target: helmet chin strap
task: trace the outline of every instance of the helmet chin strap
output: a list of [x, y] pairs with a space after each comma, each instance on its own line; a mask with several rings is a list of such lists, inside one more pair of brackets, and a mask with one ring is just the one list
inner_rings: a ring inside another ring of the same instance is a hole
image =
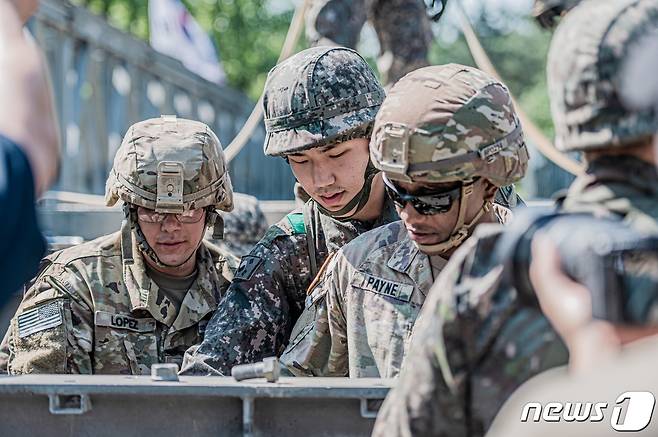
[[[372, 186], [372, 182], [374, 178], [379, 172], [369, 159], [365, 172], [364, 179], [364, 183], [361, 189], [344, 207], [337, 211], [332, 211], [325, 208], [318, 202], [314, 200], [318, 208], [323, 214], [328, 215], [339, 221], [348, 221], [355, 215], [365, 207], [369, 199]], [[353, 212], [349, 214], [352, 210]]]
[[425, 245], [414, 242], [420, 251], [428, 255], [437, 255], [445, 252], [462, 244], [469, 236], [472, 228], [477, 224], [481, 217], [491, 209], [491, 201], [486, 199], [478, 212], [475, 216], [469, 223], [465, 223], [465, 217], [468, 200], [471, 196], [473, 192], [474, 180], [466, 184], [463, 184], [461, 188], [460, 207], [457, 221], [449, 238], [440, 243], [429, 245]]
[[135, 231], [137, 245], [140, 251], [145, 255], [157, 266], [161, 268], [174, 268], [179, 267], [185, 264], [195, 255], [203, 240], [203, 238], [200, 239], [194, 251], [182, 262], [174, 265], [170, 264], [166, 264], [161, 261], [154, 250], [149, 244], [140, 227], [137, 219], [136, 208], [132, 207], [128, 204], [124, 204], [124, 211], [125, 217], [122, 223], [121, 232], [121, 246], [123, 261], [124, 265], [134, 264], [132, 245], [131, 231]]

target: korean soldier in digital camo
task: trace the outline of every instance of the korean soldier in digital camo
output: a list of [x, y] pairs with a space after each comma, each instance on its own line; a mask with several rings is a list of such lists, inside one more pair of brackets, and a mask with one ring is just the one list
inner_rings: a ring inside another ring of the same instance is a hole
[[119, 232], [53, 254], [44, 259], [38, 275], [26, 292], [3, 343], [3, 351], [9, 373], [149, 374], [152, 363], [181, 362], [185, 350], [202, 339], [204, 327], [229, 284], [230, 274], [226, 259], [217, 248], [203, 241], [206, 226], [214, 226], [219, 234], [222, 226], [217, 209], [227, 211], [232, 208], [232, 187], [219, 141], [214, 133], [203, 123], [166, 116], [134, 124], [128, 131], [116, 155], [106, 188], [106, 202], [109, 207], [122, 199], [126, 217]]
[[265, 146], [266, 155], [285, 157], [302, 188], [312, 197], [301, 210], [295, 211], [270, 228], [263, 239], [242, 260], [231, 287], [208, 326], [203, 343], [190, 349], [186, 355], [182, 374], [227, 375], [233, 365], [259, 361], [265, 357], [280, 354], [286, 345], [293, 325], [302, 312], [308, 287], [328, 256], [360, 234], [381, 225], [398, 219], [394, 206], [386, 198], [381, 177], [369, 161], [368, 143], [375, 116], [384, 97], [384, 92], [373, 71], [357, 52], [345, 48], [317, 47], [302, 51], [271, 70], [266, 81], [263, 100], [267, 135]]
[[289, 346], [280, 358], [286, 370], [298, 376], [394, 377], [398, 375], [409, 345], [413, 326], [431, 285], [455, 249], [461, 245], [480, 222], [504, 223], [511, 214], [509, 209], [492, 203], [499, 187], [518, 181], [526, 172], [528, 156], [521, 126], [506, 87], [475, 68], [452, 64], [419, 69], [407, 75], [394, 85], [385, 100], [376, 119], [370, 148], [373, 164], [383, 172], [387, 193], [391, 197], [402, 220], [367, 232], [346, 245], [326, 265], [326, 270], [310, 289], [306, 311], [297, 324]]

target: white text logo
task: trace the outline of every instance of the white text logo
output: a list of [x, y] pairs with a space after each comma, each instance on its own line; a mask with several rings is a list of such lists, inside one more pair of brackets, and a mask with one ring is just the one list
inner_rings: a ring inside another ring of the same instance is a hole
[[[546, 422], [600, 422], [605, 419], [608, 408], [608, 402], [577, 402], [571, 403], [551, 402], [544, 405], [537, 402], [530, 402], [524, 405], [521, 416], [521, 422], [538, 422], [542, 420]], [[651, 420], [655, 404], [655, 396], [650, 392], [625, 392], [618, 396], [612, 409], [610, 420], [611, 427], [616, 431], [631, 432], [640, 431], [647, 427]]]

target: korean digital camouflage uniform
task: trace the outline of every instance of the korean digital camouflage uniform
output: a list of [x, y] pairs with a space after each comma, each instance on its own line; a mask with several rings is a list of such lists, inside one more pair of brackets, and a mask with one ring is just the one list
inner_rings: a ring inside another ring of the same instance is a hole
[[149, 276], [143, 256], [154, 256], [137, 224], [135, 208], [141, 206], [161, 212], [179, 213], [191, 208], [206, 208], [207, 224], [211, 225], [216, 217], [215, 208], [227, 211], [232, 208], [232, 189], [220, 143], [214, 133], [204, 123], [168, 117], [139, 122], [130, 128], [117, 154], [107, 183], [106, 200], [109, 207], [123, 199], [126, 217], [121, 231], [53, 254], [43, 260], [40, 272], [27, 291], [5, 338], [3, 348], [8, 357], [8, 371], [12, 374], [35, 373], [58, 373], [149, 374], [152, 363], [181, 362], [185, 350], [202, 339], [204, 327], [229, 283], [230, 272], [225, 258], [216, 247], [203, 242], [196, 251], [198, 275], [178, 305], [173, 303]]
[[268, 224], [264, 213], [260, 206], [258, 199], [253, 196], [240, 193], [234, 193], [233, 197], [234, 201], [234, 207], [232, 211], [227, 213], [222, 214], [224, 224], [223, 233], [223, 238], [219, 239], [213, 239], [211, 229], [206, 234], [206, 238], [212, 243], [223, 249], [224, 253], [230, 253], [238, 260], [244, 255], [248, 254], [251, 250], [265, 234], [268, 228]]
[[[502, 229], [483, 224], [455, 254], [431, 291], [419, 322], [408, 360], [409, 371], [403, 370], [398, 386], [387, 398], [375, 428], [375, 435], [406, 435], [475, 436], [484, 434], [502, 404], [521, 383], [545, 369], [567, 363], [566, 350], [537, 309], [520, 307], [514, 289], [502, 281], [502, 267], [494, 262], [491, 255]], [[622, 102], [619, 87], [622, 82], [620, 57], [627, 52], [638, 37], [657, 28], [658, 4], [655, 0], [624, 0], [604, 2], [593, 0], [583, 2], [562, 19], [551, 45], [548, 64], [549, 93], [559, 149], [572, 151], [606, 151], [650, 140], [658, 129], [654, 107], [641, 111], [628, 109]], [[658, 204], [657, 176], [655, 167], [633, 156], [603, 156], [590, 162], [586, 174], [576, 179], [560, 207], [565, 211], [617, 216], [641, 232], [657, 232]]]
[[336, 45], [356, 48], [363, 25], [368, 19], [373, 25], [380, 43], [380, 56], [377, 63], [384, 84], [392, 84], [410, 71], [429, 65], [428, 54], [432, 36], [430, 25], [423, 0], [313, 0], [306, 17], [307, 36], [312, 45]]
[[[370, 163], [366, 171], [364, 187], [341, 211], [333, 212], [324, 209], [312, 200], [271, 227], [263, 238], [242, 261], [229, 290], [207, 328], [203, 343], [189, 350], [181, 373], [227, 375], [233, 365], [259, 361], [266, 357], [280, 354], [287, 344], [293, 325], [302, 312], [308, 287], [329, 255], [357, 236], [375, 227], [398, 219], [394, 206], [388, 201], [383, 204], [380, 219], [367, 223], [351, 220], [344, 215], [364, 206], [369, 197], [371, 182], [377, 171]], [[272, 156], [283, 156], [316, 147], [330, 146], [353, 138], [369, 138], [375, 116], [384, 97], [384, 92], [368, 64], [353, 50], [343, 48], [317, 47], [302, 51], [274, 68], [268, 75], [263, 99], [267, 134], [265, 153]]]
[[[402, 221], [392, 223], [366, 233], [342, 248], [326, 267], [326, 272], [310, 290], [306, 312], [297, 324], [289, 346], [280, 359], [290, 373], [300, 376], [393, 377], [398, 375], [409, 346], [412, 329], [434, 279], [447, 262], [449, 252], [463, 243], [477, 223], [484, 219], [505, 222], [511, 211], [498, 205], [493, 206], [495, 214], [489, 215], [492, 199], [472, 198], [473, 186], [477, 178], [484, 178], [499, 187], [516, 182], [525, 174], [528, 157], [521, 127], [506, 88], [494, 79], [474, 68], [451, 64], [420, 69], [405, 76], [391, 89], [376, 119], [371, 149], [373, 163], [390, 179], [419, 183], [461, 183], [457, 220], [451, 233], [445, 241], [432, 245], [421, 245], [411, 240]], [[467, 207], [475, 202], [482, 207], [473, 218], [465, 218]]]

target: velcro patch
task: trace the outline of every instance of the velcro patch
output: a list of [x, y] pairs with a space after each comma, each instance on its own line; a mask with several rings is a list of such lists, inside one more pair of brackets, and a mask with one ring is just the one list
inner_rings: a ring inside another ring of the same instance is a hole
[[103, 311], [95, 311], [95, 326], [108, 327], [119, 329], [123, 329], [143, 333], [155, 331], [156, 325], [155, 319], [149, 318], [135, 318], [122, 314], [111, 313]]
[[235, 274], [234, 279], [247, 280], [251, 279], [254, 272], [263, 261], [263, 259], [256, 256], [248, 255], [242, 257], [240, 265], [238, 269]]
[[62, 306], [62, 300], [47, 303], [33, 309], [29, 310], [18, 316], [17, 321], [19, 338], [22, 338], [38, 332], [59, 326], [63, 323]]
[[358, 272], [352, 282], [353, 286], [360, 288], [385, 296], [400, 300], [406, 302], [410, 301], [414, 289], [414, 285], [397, 282], [382, 278], [363, 272]]

